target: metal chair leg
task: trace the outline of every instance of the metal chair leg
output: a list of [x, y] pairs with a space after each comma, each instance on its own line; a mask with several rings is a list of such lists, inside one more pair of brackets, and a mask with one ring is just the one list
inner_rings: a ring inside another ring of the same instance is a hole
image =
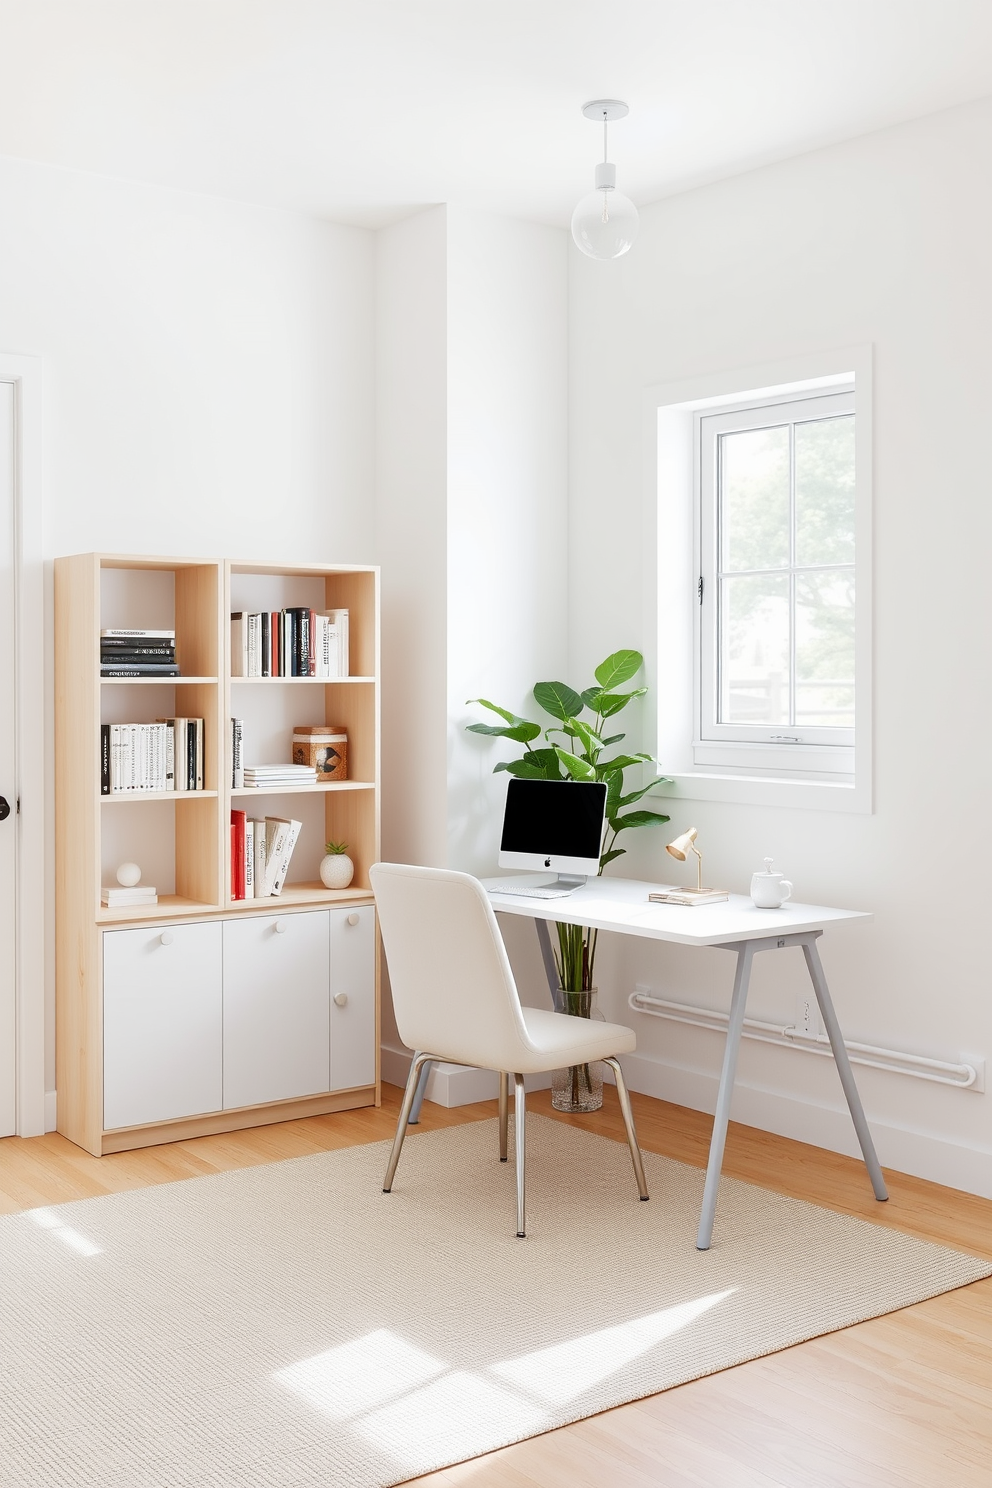
[[514, 1073], [514, 1107], [517, 1207], [517, 1238], [525, 1238], [525, 1130], [526, 1118], [524, 1078], [522, 1074]]
[[383, 1193], [390, 1192], [403, 1144], [411, 1111], [417, 1090], [422, 1068], [431, 1062], [432, 1056], [427, 1053], [417, 1051], [414, 1055], [405, 1089], [396, 1132], [383, 1184]]
[[614, 1057], [609, 1057], [603, 1061], [613, 1069], [616, 1080], [617, 1091], [635, 1175], [641, 1201], [646, 1201], [649, 1197], [643, 1165], [636, 1134], [633, 1114], [626, 1086], [618, 1060]]
[[508, 1161], [507, 1148], [508, 1126], [508, 1073], [500, 1070], [499, 1075], [499, 1161], [504, 1162]]

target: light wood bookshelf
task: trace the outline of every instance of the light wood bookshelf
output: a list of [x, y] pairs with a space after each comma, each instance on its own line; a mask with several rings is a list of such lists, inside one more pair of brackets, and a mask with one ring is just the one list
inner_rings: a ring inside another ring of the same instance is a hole
[[[375, 1004], [375, 1077], [361, 1085], [233, 1110], [211, 1110], [126, 1129], [104, 1130], [103, 934], [110, 930], [303, 913], [316, 909], [372, 905], [368, 870], [379, 854], [379, 573], [374, 567], [277, 564], [95, 553], [59, 558], [55, 564], [56, 943], [56, 1058], [58, 1130], [94, 1155], [176, 1139], [177, 1132], [230, 1130], [299, 1115], [379, 1103], [377, 972]], [[231, 677], [229, 614], [236, 609], [279, 609], [296, 603], [322, 609], [349, 608], [351, 676], [338, 679]], [[204, 790], [100, 794], [100, 725], [105, 722], [144, 722], [175, 715], [204, 718]], [[349, 736], [349, 780], [335, 784], [232, 790], [231, 718], [245, 718], [245, 762], [268, 763], [291, 759], [291, 728], [305, 722], [341, 725]], [[230, 813], [233, 807], [261, 817], [293, 814], [304, 822], [286, 884], [278, 898], [239, 900], [231, 898]], [[175, 629], [179, 678], [100, 679], [100, 629], [110, 627]], [[101, 904], [101, 886], [115, 882], [116, 867], [132, 859], [159, 891], [158, 904], [109, 909]], [[316, 871], [325, 840], [346, 840], [357, 871], [349, 889], [328, 891]]]

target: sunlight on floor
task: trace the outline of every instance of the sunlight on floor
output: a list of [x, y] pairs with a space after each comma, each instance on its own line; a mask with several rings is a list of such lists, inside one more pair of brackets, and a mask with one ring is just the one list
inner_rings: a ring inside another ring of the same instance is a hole
[[103, 1253], [102, 1248], [96, 1245], [75, 1229], [63, 1223], [59, 1215], [49, 1208], [40, 1208], [26, 1212], [26, 1217], [82, 1256], [88, 1257]]
[[534, 1434], [551, 1424], [550, 1408], [576, 1399], [631, 1362], [689, 1325], [738, 1291], [731, 1288], [492, 1365], [475, 1373], [456, 1369], [385, 1328], [278, 1371], [271, 1378], [329, 1418], [345, 1424], [403, 1465], [437, 1443], [439, 1420], [444, 1422], [445, 1454], [474, 1451], [481, 1429], [501, 1437]]
[[577, 1397], [656, 1345], [685, 1327], [733, 1294], [737, 1288], [726, 1290], [592, 1333], [492, 1366], [490, 1371], [506, 1382], [550, 1404], [561, 1405]]

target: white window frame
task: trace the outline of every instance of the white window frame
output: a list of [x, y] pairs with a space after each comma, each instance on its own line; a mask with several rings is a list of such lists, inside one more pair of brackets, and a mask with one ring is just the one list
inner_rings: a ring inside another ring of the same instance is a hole
[[[724, 765], [743, 770], [766, 769], [848, 783], [855, 769], [855, 729], [729, 724], [718, 719], [720, 583], [718, 488], [719, 443], [721, 435], [737, 431], [796, 424], [855, 413], [855, 384], [829, 387], [729, 403], [720, 408], [696, 410], [693, 418], [694, 478], [694, 510], [700, 586], [693, 647], [696, 656], [693, 755], [694, 764], [710, 767]], [[791, 575], [794, 555], [784, 571]]]
[[[863, 346], [810, 354], [760, 366], [716, 373], [645, 390], [644, 582], [647, 680], [657, 707], [644, 744], [659, 760], [658, 772], [674, 782], [659, 789], [670, 797], [865, 813], [872, 811], [872, 555], [872, 348]], [[700, 535], [695, 504], [699, 416], [730, 405], [819, 396], [853, 385], [856, 393], [856, 442], [855, 578], [857, 602], [855, 645], [857, 729], [853, 748], [839, 761], [835, 746], [819, 746], [832, 752], [816, 759], [813, 746], [798, 757], [795, 748], [733, 740], [733, 758], [721, 742], [701, 739], [698, 678]]]

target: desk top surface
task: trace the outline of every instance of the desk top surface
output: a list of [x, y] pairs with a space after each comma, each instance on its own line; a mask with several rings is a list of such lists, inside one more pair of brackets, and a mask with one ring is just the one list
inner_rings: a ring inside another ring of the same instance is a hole
[[[493, 894], [490, 901], [497, 912], [585, 926], [677, 943], [706, 946], [823, 929], [834, 922], [873, 918], [870, 912], [809, 905], [790, 901], [774, 910], [756, 908], [748, 896], [732, 894], [727, 901], [689, 906], [649, 903], [649, 892], [678, 887], [671, 884], [606, 877], [592, 878], [569, 896], [555, 899], [539, 899], [507, 894]], [[482, 881], [486, 885], [512, 882], [516, 876], [521, 883], [550, 881], [534, 875], [502, 875]]]

